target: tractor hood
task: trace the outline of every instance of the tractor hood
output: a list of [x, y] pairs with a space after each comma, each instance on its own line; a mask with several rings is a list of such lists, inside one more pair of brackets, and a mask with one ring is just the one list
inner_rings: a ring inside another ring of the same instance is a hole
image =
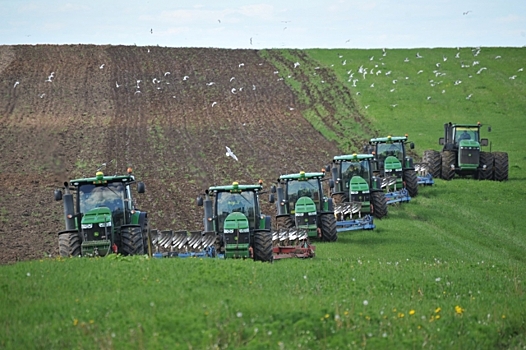
[[99, 208], [95, 208], [91, 210], [84, 214], [81, 221], [82, 225], [97, 224], [107, 224], [111, 225], [112, 216], [109, 208], [105, 207], [101, 207]]
[[395, 171], [402, 170], [402, 165], [398, 158], [397, 158], [393, 156], [387, 156], [384, 162], [384, 168], [386, 172], [390, 172]]
[[233, 212], [227, 216], [224, 222], [224, 233], [232, 233], [236, 230], [239, 230], [240, 233], [249, 232], [249, 224], [248, 220], [244, 214], [237, 212]]
[[316, 205], [312, 199], [308, 197], [300, 197], [297, 201], [295, 205], [295, 213], [296, 215], [300, 213], [315, 213], [317, 212]]
[[369, 192], [369, 186], [365, 180], [360, 176], [353, 176], [350, 181], [350, 193], [352, 194], [360, 192]]

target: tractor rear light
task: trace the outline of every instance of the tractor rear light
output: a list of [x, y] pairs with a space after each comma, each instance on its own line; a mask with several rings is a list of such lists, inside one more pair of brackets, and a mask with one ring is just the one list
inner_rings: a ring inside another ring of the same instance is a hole
[[72, 214], [68, 214], [67, 217], [68, 219], [72, 219], [73, 217], [73, 215]]

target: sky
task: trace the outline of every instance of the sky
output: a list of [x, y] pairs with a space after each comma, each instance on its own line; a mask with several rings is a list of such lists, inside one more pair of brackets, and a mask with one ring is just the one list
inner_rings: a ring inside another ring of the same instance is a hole
[[0, 45], [35, 44], [97, 44], [178, 47], [203, 47], [255, 49], [276, 48], [411, 48], [499, 46], [504, 47], [526, 47], [526, 0], [269, 0], [249, 1], [193, 0], [92, 0], [88, 1], [40, 0], [0, 0]]

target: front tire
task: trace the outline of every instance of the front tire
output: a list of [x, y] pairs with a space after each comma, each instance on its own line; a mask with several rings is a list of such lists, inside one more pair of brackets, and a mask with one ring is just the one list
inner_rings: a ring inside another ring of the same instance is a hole
[[289, 229], [294, 227], [295, 226], [293, 221], [292, 221], [291, 217], [287, 215], [287, 216], [276, 217], [276, 228], [277, 230], [284, 229]]
[[268, 231], [256, 231], [254, 234], [254, 243], [253, 247], [254, 261], [271, 262], [273, 261], [272, 235], [269, 231]]
[[387, 203], [385, 195], [385, 193], [381, 191], [376, 191], [371, 193], [371, 203], [373, 207], [373, 216], [376, 218], [381, 219], [387, 215], [388, 213]]
[[[479, 164], [478, 179], [481, 180], [493, 180], [494, 174], [494, 156], [492, 153], [486, 152], [480, 152], [480, 159]], [[486, 167], [484, 171], [483, 167], [486, 166]]]
[[61, 257], [77, 257], [81, 255], [81, 241], [78, 232], [69, 232], [67, 233], [63, 233], [59, 235], [59, 253]]
[[454, 178], [455, 172], [454, 168], [455, 164], [455, 152], [451, 151], [443, 151], [441, 154], [442, 168], [441, 175], [442, 179], [449, 181], [450, 180]]
[[425, 152], [424, 150], [423, 161], [427, 164], [428, 168], [428, 172], [432, 175], [431, 176], [435, 178], [439, 178], [441, 175], [441, 169], [442, 163], [441, 156], [440, 152], [439, 152], [435, 150], [426, 150]]
[[508, 179], [508, 170], [509, 166], [508, 159], [508, 154], [505, 152], [494, 152], [494, 180], [499, 181], [504, 181]]
[[320, 215], [321, 229], [322, 240], [328, 242], [333, 242], [337, 241], [337, 237], [336, 220], [334, 214], [330, 213], [328, 214], [324, 214]]
[[135, 227], [121, 227], [121, 247], [119, 247], [119, 251], [124, 255], [141, 255], [145, 254], [144, 243], [142, 232], [142, 228], [139, 226]]
[[415, 171], [413, 170], [405, 170], [403, 174], [405, 185], [410, 197], [416, 197], [418, 194], [418, 179]]

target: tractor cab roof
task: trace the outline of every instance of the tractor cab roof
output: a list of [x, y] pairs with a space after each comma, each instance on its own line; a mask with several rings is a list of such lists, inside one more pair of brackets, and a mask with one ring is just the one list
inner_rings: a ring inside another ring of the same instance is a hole
[[244, 191], [255, 191], [257, 192], [262, 190], [263, 188], [261, 184], [254, 185], [250, 184], [246, 185], [241, 185], [237, 182], [233, 182], [232, 185], [214, 186], [209, 187], [209, 192], [217, 193], [218, 192], [225, 192], [238, 193]]
[[481, 126], [480, 122], [479, 124], [452, 124], [452, 126], [456, 128], [457, 127], [462, 127], [477, 128]]
[[131, 173], [131, 169], [129, 169], [128, 175], [116, 175], [106, 176], [100, 171], [97, 172], [95, 177], [82, 178], [70, 180], [70, 186], [78, 187], [83, 184], [91, 184], [100, 185], [104, 184], [117, 182], [122, 183], [133, 183], [135, 180], [134, 176]]
[[321, 179], [325, 177], [325, 173], [323, 172], [315, 172], [305, 173], [303, 170], [299, 173], [281, 175], [278, 180], [282, 181], [299, 180], [301, 181], [316, 178]]
[[369, 154], [358, 154], [354, 153], [356, 154], [352, 154], [344, 155], [334, 156], [333, 160], [334, 162], [353, 161], [360, 161], [366, 159], [373, 159], [375, 155]]
[[372, 138], [369, 143], [371, 144], [378, 143], [388, 143], [401, 141], [405, 142], [408, 138], [406, 134], [406, 136], [392, 136], [388, 135], [390, 136], [377, 138]]

